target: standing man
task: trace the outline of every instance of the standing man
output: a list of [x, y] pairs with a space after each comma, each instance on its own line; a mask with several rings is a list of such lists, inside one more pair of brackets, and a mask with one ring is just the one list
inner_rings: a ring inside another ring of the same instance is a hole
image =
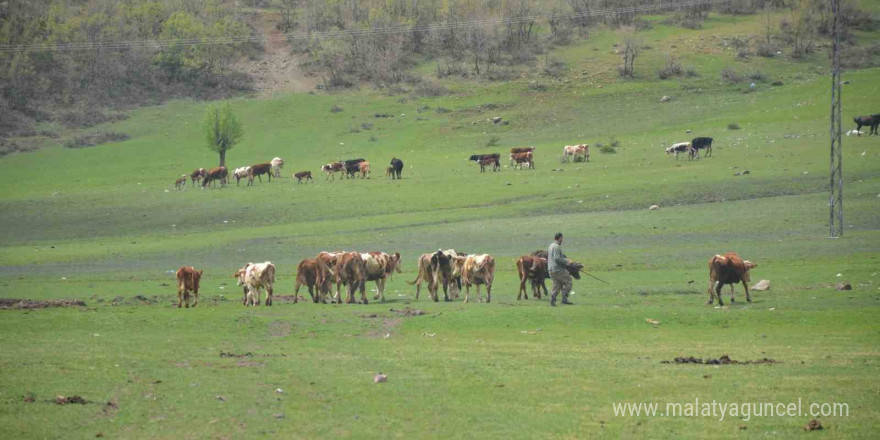
[[563, 234], [560, 232], [555, 234], [555, 241], [550, 244], [548, 252], [548, 268], [553, 284], [550, 305], [555, 307], [557, 295], [562, 291], [562, 304], [571, 305], [568, 298], [572, 287], [572, 279], [566, 267], [571, 263], [563, 253], [561, 247], [563, 240]]

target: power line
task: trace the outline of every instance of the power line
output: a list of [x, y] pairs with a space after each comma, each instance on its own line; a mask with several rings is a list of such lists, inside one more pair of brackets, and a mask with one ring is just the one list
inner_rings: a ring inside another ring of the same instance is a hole
[[377, 27], [360, 29], [354, 28], [335, 31], [285, 33], [272, 38], [261, 36], [240, 36], [210, 37], [168, 40], [112, 41], [83, 42], [50, 44], [32, 44], [20, 45], [0, 44], [0, 52], [38, 52], [144, 48], [163, 48], [181, 46], [230, 44], [277, 41], [305, 41], [313, 39], [337, 39], [352, 37], [463, 29], [495, 25], [509, 25], [533, 22], [539, 20], [550, 20], [604, 17], [625, 14], [631, 14], [727, 3], [732, 0], [687, 0], [665, 3], [661, 1], [657, 4], [603, 9], [599, 10], [560, 14], [537, 14], [515, 17], [474, 20], [452, 21], [422, 25]]

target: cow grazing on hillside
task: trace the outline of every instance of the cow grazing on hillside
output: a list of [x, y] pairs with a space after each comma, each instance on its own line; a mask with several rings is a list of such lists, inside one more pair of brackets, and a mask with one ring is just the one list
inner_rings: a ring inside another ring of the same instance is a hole
[[513, 158], [515, 154], [517, 154], [529, 152], [533, 152], [535, 149], [534, 145], [529, 147], [514, 147], [510, 149], [510, 164], [512, 165], [514, 164], [514, 160]]
[[318, 285], [318, 267], [316, 259], [304, 259], [297, 265], [297, 272], [294, 289], [295, 297], [294, 302], [298, 302], [298, 293], [301, 286], [305, 285], [313, 302], [318, 303], [323, 301], [321, 290], [330, 291], [330, 280], [326, 280], [324, 288]]
[[400, 263], [400, 254], [396, 253], [391, 255], [383, 252], [370, 252], [366, 253], [362, 253], [361, 256], [365, 264], [365, 278], [367, 282], [372, 281], [376, 282], [377, 292], [373, 299], [385, 301], [384, 292], [386, 281], [392, 277], [394, 270], [401, 274]]
[[494, 172], [500, 170], [500, 163], [498, 158], [490, 157], [482, 157], [478, 162], [480, 166], [480, 172], [485, 172], [486, 166], [492, 166], [492, 171]]
[[200, 182], [205, 176], [207, 172], [207, 170], [203, 168], [198, 168], [190, 173], [190, 176], [192, 180], [192, 185], [195, 186], [196, 182]]
[[234, 273], [233, 277], [237, 279], [237, 285], [243, 287], [244, 298], [243, 303], [246, 306], [250, 305], [255, 306], [260, 305], [260, 293], [262, 289], [266, 288], [265, 306], [271, 306], [275, 279], [275, 266], [269, 261], [262, 263], [248, 263], [243, 267]]
[[530, 169], [535, 169], [534, 165], [533, 154], [532, 152], [526, 152], [524, 153], [520, 153], [512, 155], [512, 160], [517, 164], [513, 166], [515, 170], [518, 165], [522, 170], [523, 164], [527, 164]]
[[253, 185], [255, 177], [259, 179], [262, 184], [262, 181], [260, 176], [264, 174], [268, 176], [268, 181], [271, 182], [272, 175], [271, 170], [272, 166], [271, 163], [262, 163], [249, 166], [250, 170], [248, 174], [248, 186]]
[[361, 178], [364, 179], [368, 178], [368, 175], [371, 174], [370, 168], [370, 164], [367, 160], [358, 164], [359, 168], [359, 171], [361, 175]]
[[345, 252], [338, 256], [336, 263], [336, 284], [337, 292], [340, 292], [342, 284], [347, 286], [346, 304], [355, 303], [355, 291], [359, 290], [363, 304], [369, 304], [365, 293], [366, 275], [366, 270], [365, 263], [359, 252]]
[[547, 259], [529, 255], [525, 255], [517, 259], [515, 263], [520, 281], [520, 286], [516, 300], [520, 300], [522, 295], [525, 295], [525, 299], [528, 300], [528, 295], [526, 289], [526, 280], [531, 281], [531, 287], [533, 292], [533, 296], [537, 299], [541, 299], [541, 289], [542, 287], [545, 295], [549, 294], [544, 280], [549, 277], [547, 270], [548, 266]]
[[202, 189], [206, 188], [210, 184], [215, 181], [220, 181], [221, 187], [226, 186], [227, 182], [227, 178], [228, 172], [226, 167], [219, 167], [213, 168], [207, 171], [202, 181]]
[[233, 172], [233, 176], [236, 180], [238, 187], [241, 179], [248, 178], [251, 172], [251, 167], [246, 166], [244, 167], [240, 167], [236, 168]]
[[186, 181], [188, 176], [185, 174], [180, 177], [180, 178], [176, 179], [175, 184], [175, 189], [178, 190], [185, 188]]
[[337, 302], [340, 300], [338, 289], [333, 296], [332, 286], [336, 279], [336, 268], [338, 257], [345, 252], [330, 252], [322, 251], [315, 257], [317, 270], [316, 284], [318, 288], [317, 294], [321, 302], [325, 301], [327, 296], [331, 295], [331, 302]]
[[699, 156], [699, 150], [703, 149], [707, 150], [704, 157], [710, 157], [712, 154], [712, 150], [713, 138], [709, 137], [697, 137], [691, 140], [691, 146], [697, 159]]
[[689, 158], [689, 159], [693, 159], [694, 155], [692, 147], [691, 142], [680, 142], [673, 145], [665, 150], [665, 154], [674, 154], [676, 160], [677, 162], [679, 154], [687, 153]]
[[312, 175], [310, 171], [302, 171], [294, 174], [293, 177], [297, 179], [297, 184], [301, 183], [304, 178], [308, 184], [308, 181], [312, 181]]
[[332, 177], [335, 181], [335, 173], [340, 172], [345, 172], [345, 164], [341, 162], [335, 162], [333, 163], [329, 163], [321, 167], [322, 172], [324, 172], [326, 176], [325, 180], [329, 180]]
[[355, 178], [357, 173], [360, 172], [360, 163], [366, 161], [362, 157], [357, 159], [353, 159], [342, 161], [345, 167], [346, 177], [353, 179]]
[[404, 166], [403, 161], [395, 157], [393, 157], [390, 163], [392, 171], [392, 179], [401, 179], [401, 173]]
[[724, 305], [720, 293], [724, 284], [731, 284], [731, 302], [735, 302], [734, 297], [734, 284], [742, 282], [745, 292], [747, 301], [751, 302], [748, 286], [750, 279], [749, 270], [758, 266], [747, 260], [743, 260], [734, 252], [728, 252], [723, 255], [715, 255], [709, 259], [709, 292], [710, 298], [706, 304], [712, 304], [716, 296], [720, 305]]
[[274, 157], [270, 162], [272, 175], [277, 178], [281, 178], [281, 168], [283, 168], [284, 162], [280, 157]]
[[499, 160], [500, 158], [500, 154], [498, 153], [492, 153], [490, 154], [475, 154], [470, 156], [469, 161], [479, 162], [482, 159], [489, 157]]
[[869, 126], [870, 128], [869, 135], [877, 135], [878, 126], [880, 126], [880, 114], [875, 114], [868, 116], [858, 116], [854, 118], [854, 121], [857, 125], [857, 131], [860, 131], [862, 126]]
[[193, 307], [196, 307], [198, 303], [198, 294], [200, 279], [203, 272], [202, 270], [195, 270], [193, 266], [181, 266], [176, 272], [176, 277], [178, 288], [178, 308], [180, 308], [185, 301], [186, 308], [190, 308], [190, 296], [189, 292], [191, 291], [194, 298]]
[[462, 282], [465, 287], [465, 297], [463, 302], [467, 303], [469, 299], [469, 289], [471, 285], [476, 285], [478, 301], [481, 300], [480, 285], [485, 285], [487, 293], [486, 303], [491, 303], [491, 291], [495, 270], [495, 260], [491, 255], [485, 254], [479, 255], [470, 255], [465, 258], [462, 269]]

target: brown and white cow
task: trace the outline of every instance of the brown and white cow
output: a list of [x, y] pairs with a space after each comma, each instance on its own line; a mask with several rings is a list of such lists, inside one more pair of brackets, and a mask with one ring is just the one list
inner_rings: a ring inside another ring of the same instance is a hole
[[221, 187], [226, 186], [228, 173], [227, 168], [223, 166], [213, 168], [207, 171], [202, 181], [202, 189], [206, 188], [210, 184], [215, 181], [220, 181]]
[[342, 162], [332, 162], [334, 163], [329, 163], [321, 167], [321, 171], [325, 173], [326, 177], [325, 181], [328, 180], [332, 177], [333, 180], [335, 180], [335, 173], [341, 173], [345, 171], [345, 164]]
[[514, 155], [528, 152], [532, 152], [536, 149], [533, 145], [528, 147], [515, 147], [511, 148], [510, 153], [510, 157], [511, 165], [515, 164], [514, 163]]
[[175, 189], [178, 190], [185, 188], [186, 181], [188, 176], [184, 174], [180, 178], [176, 179], [175, 184]]
[[255, 264], [250, 262], [233, 274], [233, 277], [237, 279], [237, 284], [243, 287], [244, 298], [243, 303], [246, 306], [250, 305], [255, 306], [260, 305], [260, 293], [262, 289], [266, 288], [265, 306], [272, 306], [273, 291], [275, 280], [275, 266], [269, 261]]
[[248, 186], [253, 185], [254, 183], [254, 177], [257, 177], [260, 181], [262, 183], [261, 177], [260, 176], [264, 174], [268, 176], [269, 183], [271, 182], [272, 174], [271, 170], [272, 166], [271, 163], [262, 163], [249, 166], [250, 170], [248, 174]]
[[373, 251], [374, 252], [362, 253], [361, 256], [365, 264], [365, 276], [367, 282], [372, 281], [376, 282], [377, 292], [373, 299], [385, 302], [384, 291], [387, 280], [391, 279], [394, 271], [401, 273], [400, 264], [400, 253], [395, 253], [391, 255], [386, 253]]
[[573, 156], [573, 161], [578, 162], [579, 157], [581, 162], [589, 162], [589, 156], [590, 158], [589, 149], [589, 145], [585, 144], [581, 144], [576, 146]]
[[317, 274], [316, 281], [318, 288], [317, 294], [320, 302], [326, 301], [326, 296], [331, 295], [331, 302], [339, 302], [339, 294], [338, 289], [335, 295], [332, 295], [332, 285], [336, 280], [336, 266], [339, 255], [345, 253], [340, 251], [336, 252], [330, 252], [322, 251], [316, 257]]
[[479, 255], [470, 255], [465, 257], [462, 270], [462, 282], [465, 287], [465, 298], [463, 302], [467, 303], [469, 299], [469, 289], [471, 285], [476, 285], [478, 301], [481, 301], [480, 285], [486, 285], [487, 295], [486, 303], [491, 303], [491, 289], [494, 278], [495, 266], [495, 259], [490, 255], [484, 253]]
[[533, 152], [526, 152], [524, 153], [519, 153], [511, 155], [511, 159], [515, 162], [514, 169], [518, 166], [522, 169], [523, 164], [528, 164], [529, 168], [534, 169]]
[[667, 154], [673, 154], [677, 162], [679, 154], [687, 154], [689, 159], [692, 160], [694, 159], [695, 155], [691, 142], [679, 142], [666, 149], [665, 152]]
[[235, 168], [233, 172], [233, 176], [236, 180], [238, 187], [241, 179], [248, 178], [251, 172], [251, 168], [248, 166], [244, 166], [246, 167], [241, 167]]
[[457, 253], [453, 248], [445, 251], [439, 250], [433, 253], [422, 254], [419, 258], [417, 264], [418, 274], [415, 280], [406, 282], [411, 285], [415, 284], [417, 289], [416, 299], [418, 299], [422, 281], [427, 284], [429, 294], [435, 302], [439, 301], [439, 287], [442, 283], [444, 290], [444, 300], [449, 301], [451, 296], [457, 299], [461, 286], [461, 270], [464, 260], [464, 254]]
[[302, 171], [294, 174], [293, 177], [296, 178], [298, 183], [302, 183], [302, 181], [304, 178], [308, 184], [308, 181], [312, 181], [312, 175], [310, 171]]
[[200, 279], [203, 272], [202, 270], [195, 270], [193, 266], [181, 266], [176, 273], [176, 278], [178, 286], [178, 308], [180, 308], [185, 301], [186, 308], [190, 308], [190, 296], [189, 291], [192, 291], [192, 295], [194, 299], [193, 307], [196, 307], [198, 303], [198, 294]]
[[712, 304], [717, 296], [720, 305], [724, 305], [720, 293], [724, 284], [730, 284], [731, 288], [731, 296], [730, 301], [735, 303], [734, 294], [734, 284], [742, 282], [745, 292], [747, 301], [751, 302], [748, 285], [750, 281], [749, 270], [758, 266], [747, 260], [743, 260], [734, 252], [728, 252], [723, 255], [715, 255], [709, 259], [709, 287], [708, 291], [710, 298], [706, 304]]
[[531, 281], [531, 287], [533, 292], [533, 296], [537, 299], [541, 299], [541, 289], [542, 287], [545, 295], [549, 294], [545, 282], [548, 275], [547, 269], [548, 267], [547, 259], [531, 255], [524, 255], [517, 259], [515, 263], [520, 280], [520, 286], [516, 300], [520, 300], [523, 294], [528, 301], [528, 295], [526, 289], [526, 280]]
[[207, 172], [207, 170], [203, 168], [198, 168], [190, 173], [190, 178], [191, 176], [193, 186], [195, 186], [196, 182], [200, 182], [202, 178], [204, 178]]
[[347, 286], [347, 291], [346, 304], [356, 302], [354, 294], [355, 290], [359, 290], [363, 304], [369, 304], [365, 293], [366, 275], [366, 270], [365, 263], [359, 252], [345, 252], [338, 256], [336, 263], [336, 278], [337, 292], [340, 292], [340, 287], [343, 285]]

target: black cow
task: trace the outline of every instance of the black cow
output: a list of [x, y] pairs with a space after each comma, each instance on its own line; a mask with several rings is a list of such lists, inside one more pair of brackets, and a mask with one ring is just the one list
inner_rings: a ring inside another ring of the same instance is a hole
[[354, 179], [359, 170], [359, 163], [366, 161], [362, 157], [357, 159], [346, 160], [342, 162], [344, 163], [347, 177]]
[[875, 114], [868, 116], [859, 116], [854, 118], [854, 121], [857, 125], [857, 130], [860, 130], [862, 126], [869, 126], [870, 128], [869, 135], [874, 135], [878, 134], [877, 131], [879, 125], [880, 127], [880, 114]]
[[391, 175], [393, 179], [401, 179], [401, 173], [404, 166], [403, 161], [395, 157], [390, 162], [392, 170], [392, 174]]
[[709, 137], [697, 137], [692, 139], [692, 147], [695, 153], [697, 158], [699, 158], [699, 149], [706, 149], [705, 157], [711, 156], [712, 150], [713, 138]]
[[468, 160], [470, 161], [481, 162], [479, 161], [485, 158], [492, 158], [499, 159], [501, 154], [497, 153], [493, 153], [491, 154], [479, 154], [471, 155], [469, 159]]

